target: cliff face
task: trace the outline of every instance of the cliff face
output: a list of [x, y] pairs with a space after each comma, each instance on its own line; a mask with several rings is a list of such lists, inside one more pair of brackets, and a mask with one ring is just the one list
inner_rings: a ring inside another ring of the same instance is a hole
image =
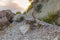
[[[34, 13], [34, 17], [40, 19], [42, 19], [48, 16], [48, 14], [52, 15], [56, 14], [59, 14], [58, 16], [59, 16], [59, 17], [56, 18], [58, 19], [55, 19], [57, 24], [59, 24], [60, 26], [60, 22], [56, 20], [59, 20], [60, 20], [60, 16], [60, 11], [59, 10], [60, 10], [60, 0], [33, 0], [32, 7], [28, 12], [27, 15], [32, 16], [32, 13]], [[57, 12], [59, 11], [59, 12], [59, 13]], [[51, 20], [53, 20], [52, 18]], [[54, 20], [54, 22], [55, 22], [55, 21]]]

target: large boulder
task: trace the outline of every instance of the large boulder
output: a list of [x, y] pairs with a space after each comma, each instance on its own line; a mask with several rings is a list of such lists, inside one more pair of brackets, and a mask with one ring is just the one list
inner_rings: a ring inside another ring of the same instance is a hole
[[10, 23], [6, 17], [4, 17], [0, 19], [0, 30], [1, 30], [8, 26]]
[[14, 15], [10, 10], [4, 10], [0, 11], [0, 30], [5, 28], [6, 27], [12, 22], [12, 17], [13, 19]]

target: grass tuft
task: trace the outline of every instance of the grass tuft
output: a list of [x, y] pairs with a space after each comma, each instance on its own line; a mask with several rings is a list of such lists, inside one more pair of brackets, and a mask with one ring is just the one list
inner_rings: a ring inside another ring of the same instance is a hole
[[47, 16], [43, 18], [43, 22], [44, 21], [48, 23], [53, 24], [56, 20], [58, 18], [58, 14], [54, 12], [49, 12]]
[[16, 12], [16, 14], [21, 14], [21, 12]]

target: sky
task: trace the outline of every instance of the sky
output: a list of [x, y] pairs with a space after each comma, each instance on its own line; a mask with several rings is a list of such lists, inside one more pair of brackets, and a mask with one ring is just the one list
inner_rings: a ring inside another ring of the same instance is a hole
[[[16, 7], [17, 5], [20, 6], [21, 9], [22, 7], [25, 11], [27, 9], [30, 4], [31, 3], [27, 0], [0, 0], [0, 6], [7, 6], [7, 3], [11, 3], [15, 4], [13, 3], [17, 4]], [[11, 4], [11, 6], [12, 6], [12, 5]], [[14, 6], [15, 6], [15, 5], [14, 4]]]
[[30, 5], [30, 2], [27, 0], [14, 0], [13, 2], [17, 3], [22, 7], [25, 9]]

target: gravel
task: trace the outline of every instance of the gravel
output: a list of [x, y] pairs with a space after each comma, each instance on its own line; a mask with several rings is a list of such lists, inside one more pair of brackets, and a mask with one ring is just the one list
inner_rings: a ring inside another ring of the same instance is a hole
[[[14, 23], [14, 27], [10, 28], [9, 27], [4, 30], [5, 31], [0, 31], [0, 40], [55, 40], [60, 39], [59, 36], [60, 38], [60, 27], [55, 25], [49, 25], [48, 27], [44, 26], [39, 28], [40, 29], [30, 30], [26, 33], [24, 34], [22, 34], [19, 28], [21, 27], [16, 25], [18, 25], [18, 23], [14, 22], [13, 25]], [[2, 33], [3, 33], [3, 34], [2, 35]]]

